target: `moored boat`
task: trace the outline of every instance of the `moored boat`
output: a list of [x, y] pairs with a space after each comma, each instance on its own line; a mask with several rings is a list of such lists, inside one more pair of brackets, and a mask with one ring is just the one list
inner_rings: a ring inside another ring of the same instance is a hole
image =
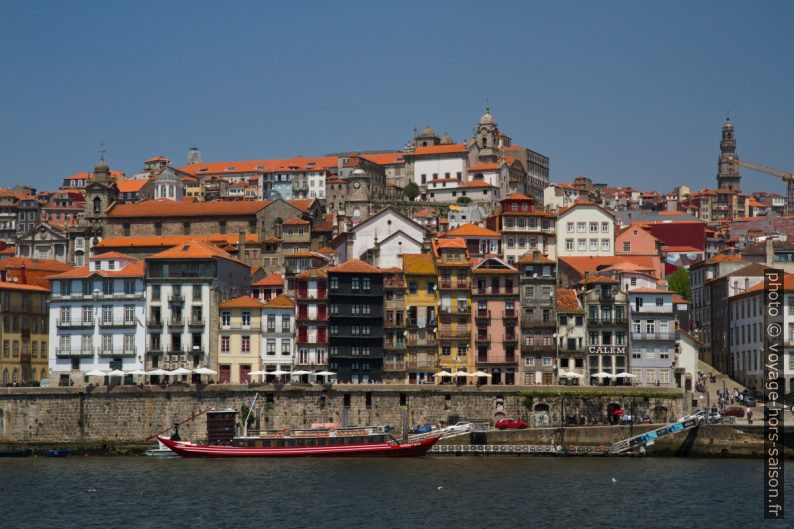
[[26, 457], [32, 455], [32, 449], [5, 449], [0, 451], [0, 457]]
[[144, 454], [150, 457], [180, 457], [177, 453], [173, 451], [161, 442], [158, 442], [158, 447], [146, 450]]
[[47, 457], [65, 457], [69, 455], [69, 449], [61, 448], [52, 449], [45, 451], [44, 456]]
[[440, 439], [441, 435], [431, 435], [421, 439], [399, 441], [392, 436], [390, 427], [376, 426], [329, 428], [266, 430], [248, 432], [236, 436], [236, 424], [237, 412], [233, 410], [220, 411], [209, 411], [207, 418], [207, 441], [204, 445], [158, 435], [157, 440], [181, 457], [334, 457], [365, 456], [373, 457], [422, 456]]

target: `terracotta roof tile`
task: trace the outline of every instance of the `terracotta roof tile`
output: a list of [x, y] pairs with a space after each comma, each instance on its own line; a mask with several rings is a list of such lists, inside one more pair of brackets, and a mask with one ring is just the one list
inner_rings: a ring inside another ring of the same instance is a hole
[[119, 270], [90, 270], [87, 265], [82, 267], [72, 269], [62, 273], [50, 276], [47, 279], [51, 280], [56, 279], [75, 279], [86, 278], [94, 276], [105, 277], [109, 278], [116, 277], [122, 278], [129, 277], [144, 277], [144, 263], [140, 260], [135, 260]]
[[554, 260], [551, 259], [539, 252], [530, 252], [521, 257], [518, 264], [556, 264]]
[[[218, 245], [225, 245], [237, 243], [240, 237], [235, 234], [218, 234], [214, 235], [191, 235], [169, 236], [133, 237], [107, 237], [93, 247], [98, 249], [109, 248], [124, 248], [155, 247], [170, 248], [179, 244], [183, 244], [192, 240], [211, 243]], [[245, 239], [247, 243], [257, 243], [258, 241], [255, 234], [246, 234]]]
[[282, 224], [285, 226], [294, 225], [308, 225], [309, 221], [297, 216], [285, 220]]
[[339, 265], [332, 267], [327, 271], [334, 273], [358, 273], [381, 274], [382, 272], [380, 269], [358, 259], [353, 258]]
[[239, 216], [254, 215], [272, 202], [270, 201], [237, 201], [233, 202], [223, 201], [197, 202], [178, 202], [166, 199], [144, 201], [132, 204], [120, 204], [113, 207], [107, 215], [111, 218], [181, 217], [226, 216]]
[[284, 278], [281, 274], [277, 273], [273, 273], [251, 284], [254, 286], [283, 286], [285, 282]]
[[406, 275], [436, 275], [437, 271], [432, 256], [429, 254], [403, 254], [403, 269]]
[[474, 224], [469, 223], [460, 226], [445, 233], [444, 238], [457, 237], [486, 237], [497, 238], [501, 237], [500, 233]]
[[367, 154], [362, 154], [361, 157], [379, 165], [395, 165], [404, 163], [403, 152], [399, 151], [394, 152]]
[[603, 276], [599, 275], [590, 275], [583, 279], [580, 283], [585, 285], [597, 283], [604, 283], [615, 284], [619, 283], [619, 281], [610, 277]]
[[37, 292], [48, 293], [51, 291], [45, 288], [29, 284], [19, 283], [12, 282], [0, 281], [0, 290], [16, 290]]
[[151, 180], [147, 179], [125, 179], [123, 180], [119, 180], [115, 183], [119, 191], [120, 192], [125, 193], [138, 192]]
[[461, 154], [465, 153], [466, 149], [464, 144], [443, 144], [439, 145], [422, 147], [416, 147], [414, 153], [415, 156], [431, 155], [438, 154]]
[[574, 289], [558, 288], [556, 290], [556, 307], [558, 311], [572, 312], [575, 311], [581, 311], [582, 307], [575, 290]]
[[237, 262], [241, 262], [211, 243], [194, 240], [188, 242], [180, 244], [147, 257], [147, 259], [159, 260], [162, 259], [204, 259], [221, 258]]
[[138, 259], [123, 253], [116, 251], [111, 251], [104, 253], [89, 257], [89, 260], [94, 261], [99, 260], [116, 259], [129, 260], [134, 261]]
[[223, 309], [238, 308], [245, 308], [260, 309], [264, 307], [264, 303], [250, 296], [239, 296], [239, 297], [228, 300], [219, 304], [219, 308]]
[[502, 164], [498, 163], [476, 163], [469, 166], [469, 172], [484, 171], [491, 171], [498, 170]]
[[294, 300], [290, 298], [283, 294], [280, 294], [272, 299], [265, 303], [265, 308], [294, 308], [295, 304]]
[[644, 288], [634, 288], [630, 289], [630, 293], [654, 294], [672, 294], [672, 291], [664, 289], [660, 289], [643, 287]]
[[11, 258], [0, 261], [0, 270], [18, 269], [24, 267], [28, 270], [37, 270], [57, 272], [62, 272], [73, 269], [75, 267], [59, 261], [46, 259], [34, 259], [18, 257], [11, 257]]

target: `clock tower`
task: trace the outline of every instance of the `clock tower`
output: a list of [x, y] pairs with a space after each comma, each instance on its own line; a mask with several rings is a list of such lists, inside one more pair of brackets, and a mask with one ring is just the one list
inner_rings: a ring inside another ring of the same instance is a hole
[[740, 176], [738, 162], [738, 157], [736, 154], [736, 142], [734, 134], [733, 124], [728, 117], [722, 127], [722, 138], [720, 144], [720, 153], [718, 163], [717, 183], [719, 189], [730, 189], [740, 191]]

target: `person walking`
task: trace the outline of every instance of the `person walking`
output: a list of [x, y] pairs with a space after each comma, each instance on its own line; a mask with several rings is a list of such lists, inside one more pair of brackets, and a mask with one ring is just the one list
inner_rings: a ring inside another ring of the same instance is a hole
[[751, 410], [748, 406], [747, 411], [747, 416], [748, 424], [750, 424], [750, 426], [753, 422], [752, 421], [753, 414], [752, 409]]

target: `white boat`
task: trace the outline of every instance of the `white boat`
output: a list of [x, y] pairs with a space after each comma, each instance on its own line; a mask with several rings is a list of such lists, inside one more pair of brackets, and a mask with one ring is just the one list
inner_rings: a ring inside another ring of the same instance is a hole
[[146, 450], [145, 453], [146, 456], [157, 457], [179, 457], [179, 455], [170, 449], [158, 440], [158, 447]]

